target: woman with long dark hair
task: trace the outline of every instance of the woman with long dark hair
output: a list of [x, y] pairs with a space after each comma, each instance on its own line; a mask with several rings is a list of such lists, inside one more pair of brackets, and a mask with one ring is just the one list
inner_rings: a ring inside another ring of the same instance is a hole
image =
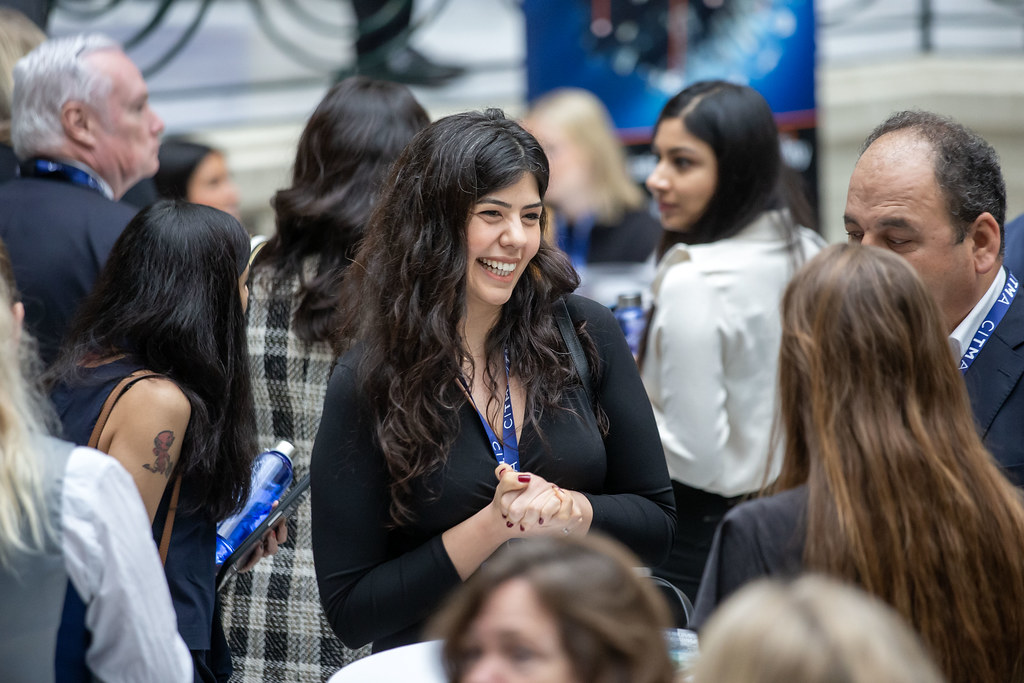
[[[362, 238], [377, 194], [388, 168], [414, 134], [430, 123], [427, 115], [406, 86], [354, 76], [333, 86], [312, 114], [299, 141], [291, 185], [274, 195], [277, 229], [252, 264], [247, 327], [259, 449], [264, 450], [284, 439], [292, 443], [295, 482], [308, 474], [313, 441], [319, 427], [327, 385], [336, 357], [330, 339], [340, 325], [340, 280]], [[231, 647], [236, 681], [308, 681], [320, 683], [358, 655], [340, 644], [324, 617], [314, 576], [310, 531], [310, 507], [307, 498], [289, 519], [288, 541], [277, 555], [227, 584], [221, 591], [225, 630]], [[286, 596], [274, 586], [289, 584]]]
[[180, 137], [163, 139], [159, 152], [159, 168], [152, 180], [159, 198], [187, 201], [217, 208], [240, 220], [240, 202], [239, 189], [231, 175], [224, 152], [199, 142]]
[[67, 438], [81, 445], [88, 444], [105, 400], [120, 380], [141, 369], [158, 374], [135, 382], [121, 396], [100, 428], [98, 448], [117, 459], [133, 477], [151, 519], [155, 539], [162, 539], [169, 509], [174, 510], [165, 568], [182, 635], [196, 659], [198, 677], [207, 673], [214, 630], [215, 524], [238, 508], [247, 499], [256, 447], [244, 320], [249, 239], [238, 220], [214, 208], [181, 202], [161, 201], [137, 214], [118, 239], [94, 289], [81, 308], [53, 370], [53, 397]]
[[819, 250], [823, 242], [813, 231], [798, 226], [800, 201], [787, 188], [787, 170], [782, 163], [776, 122], [765, 100], [752, 88], [719, 81], [693, 84], [669, 100], [659, 116], [652, 145], [658, 163], [646, 182], [659, 206], [663, 231], [657, 254], [659, 261], [652, 289], [654, 305], [641, 354], [642, 375], [655, 412], [674, 491], [679, 523], [670, 559], [654, 572], [671, 581], [693, 600], [716, 527], [725, 512], [744, 495], [759, 489], [764, 480], [774, 408], [775, 357], [779, 342], [778, 301], [796, 265]]
[[1024, 511], [1018, 491], [1006, 480], [978, 437], [964, 384], [950, 352], [942, 314], [920, 278], [902, 258], [881, 249], [837, 244], [819, 255], [794, 277], [781, 304], [783, 333], [779, 359], [780, 435], [785, 442], [781, 470], [769, 496], [738, 505], [723, 520], [702, 583], [694, 617], [699, 627], [714, 607], [746, 581], [765, 574], [791, 574], [804, 570], [824, 573], [856, 584], [893, 606], [918, 632], [949, 681], [1024, 681], [1024, 567], [1019, 559], [1024, 542]]
[[644, 562], [657, 563], [667, 554], [674, 524], [670, 487], [652, 415], [630, 351], [610, 310], [570, 294], [579, 282], [565, 255], [542, 240], [548, 165], [537, 140], [497, 110], [446, 116], [419, 133], [396, 161], [352, 267], [346, 273], [342, 338], [357, 341], [334, 368], [313, 453], [312, 472], [313, 547], [320, 592], [328, 620], [343, 642], [351, 646], [373, 641], [376, 651], [421, 639], [421, 625], [444, 597], [506, 541], [526, 536], [583, 534], [596, 528], [626, 543]]

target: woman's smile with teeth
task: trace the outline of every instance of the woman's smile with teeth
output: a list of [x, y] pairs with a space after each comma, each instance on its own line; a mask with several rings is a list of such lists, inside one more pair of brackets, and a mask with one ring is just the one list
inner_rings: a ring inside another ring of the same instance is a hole
[[516, 268], [516, 263], [509, 263], [482, 258], [478, 260], [486, 269], [495, 274], [501, 276], [505, 276], [510, 275]]

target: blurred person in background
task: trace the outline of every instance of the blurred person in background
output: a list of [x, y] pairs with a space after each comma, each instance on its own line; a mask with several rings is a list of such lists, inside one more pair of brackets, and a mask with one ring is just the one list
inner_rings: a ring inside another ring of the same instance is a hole
[[653, 571], [694, 599], [716, 527], [726, 511], [765, 482], [775, 404], [776, 357], [781, 334], [778, 309], [783, 290], [796, 268], [824, 245], [819, 235], [800, 224], [807, 201], [791, 192], [781, 155], [776, 124], [766, 100], [752, 88], [720, 81], [694, 83], [668, 101], [657, 120], [652, 148], [658, 163], [646, 181], [659, 207], [663, 229], [653, 287], [654, 304], [640, 358], [642, 374], [656, 417], [675, 495], [678, 527], [670, 560]]
[[[0, 590], [3, 596], [0, 617], [0, 669], [8, 683], [32, 683], [86, 679], [128, 683], [138, 681], [185, 683], [192, 680], [192, 662], [179, 634], [167, 585], [161, 578], [160, 560], [151, 539], [144, 506], [129, 474], [114, 460], [92, 449], [82, 448], [46, 436], [51, 409], [31, 377], [38, 377], [38, 364], [30, 338], [21, 329], [24, 310], [17, 298], [13, 273], [5, 247], [0, 243], [0, 520]], [[58, 648], [58, 630], [70, 628], [88, 631], [91, 637], [76, 648]], [[62, 610], [67, 592], [77, 595], [83, 610], [70, 614]]]
[[166, 138], [161, 143], [158, 156], [160, 168], [152, 178], [159, 198], [181, 200], [206, 205], [221, 210], [240, 221], [239, 190], [231, 175], [224, 152], [201, 143], [181, 138]]
[[[534, 134], [543, 146], [551, 167], [551, 181], [546, 200], [554, 220], [554, 241], [569, 255], [580, 274], [585, 293], [595, 290], [595, 297], [603, 303], [614, 303], [620, 291], [601, 297], [601, 270], [589, 268], [597, 264], [640, 264], [651, 257], [661, 232], [658, 222], [648, 209], [649, 201], [642, 189], [629, 177], [623, 148], [606, 108], [595, 95], [583, 89], [567, 88], [553, 91], [539, 98], [531, 107], [524, 119], [524, 126]], [[643, 269], [642, 274], [633, 275], [636, 288], [646, 288], [654, 270]]]
[[11, 146], [11, 122], [13, 83], [13, 70], [16, 62], [46, 39], [45, 34], [36, 25], [20, 12], [14, 9], [0, 6], [0, 183], [12, 179], [17, 173], [18, 161]]
[[904, 259], [880, 248], [855, 245], [829, 246], [795, 275], [782, 300], [782, 338], [779, 356], [779, 438], [783, 443], [782, 468], [768, 496], [742, 503], [727, 514], [716, 535], [695, 606], [694, 627], [699, 629], [718, 605], [745, 583], [760, 576], [815, 571], [855, 584], [891, 605], [918, 633], [949, 682], [1024, 681], [1024, 569], [1019, 556], [1024, 543], [1024, 507], [1018, 492], [1000, 471], [977, 433], [964, 385], [950, 352], [943, 313], [928, 287]]
[[91, 289], [113, 245], [136, 209], [117, 201], [131, 185], [157, 172], [159, 139], [165, 124], [149, 107], [147, 87], [138, 69], [115, 42], [99, 34], [48, 39], [19, 61], [15, 67], [12, 112], [12, 142], [20, 163], [21, 176], [0, 185], [0, 236], [7, 245], [26, 312], [26, 326], [38, 338], [41, 357], [46, 365], [54, 361], [63, 335], [80, 302]]
[[456, 591], [433, 619], [428, 632], [444, 641], [442, 659], [450, 683], [509, 681], [536, 683], [673, 683], [675, 670], [667, 651], [665, 632], [670, 623], [668, 608], [653, 582], [636, 571], [641, 561], [621, 544], [596, 534], [583, 537], [525, 539], [501, 550]]
[[[298, 143], [291, 186], [278, 192], [273, 201], [278, 228], [252, 263], [247, 328], [259, 450], [264, 450], [285, 439], [295, 446], [292, 458], [296, 482], [308, 473], [313, 442], [319, 426], [328, 380], [336, 358], [330, 341], [341, 324], [339, 282], [361, 240], [388, 168], [414, 134], [430, 123], [427, 114], [405, 86], [353, 76], [332, 87], [311, 116]], [[369, 648], [359, 652], [347, 650], [337, 639], [323, 615], [313, 567], [310, 531], [310, 505], [306, 500], [289, 520], [289, 541], [276, 556], [228, 583], [221, 591], [225, 629], [232, 649], [236, 681], [323, 681]], [[281, 596], [273, 586], [289, 584], [288, 596]]]
[[808, 575], [789, 583], [765, 579], [754, 581], [729, 598], [701, 630], [700, 653], [691, 672], [692, 683], [916, 683], [945, 683], [944, 678], [916, 635], [896, 612], [883, 602], [853, 587], [822, 576]]

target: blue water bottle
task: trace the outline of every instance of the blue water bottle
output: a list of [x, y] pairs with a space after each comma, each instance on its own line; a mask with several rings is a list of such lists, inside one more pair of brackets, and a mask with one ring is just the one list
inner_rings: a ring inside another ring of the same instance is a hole
[[216, 563], [219, 567], [255, 528], [259, 526], [271, 511], [274, 502], [279, 500], [293, 479], [293, 470], [290, 456], [294, 449], [293, 445], [286, 441], [280, 441], [273, 449], [263, 452], [257, 457], [253, 467], [252, 487], [250, 495], [241, 511], [219, 523], [217, 529]]
[[633, 294], [620, 294], [615, 309], [615, 315], [625, 336], [634, 358], [638, 356], [646, 324], [646, 317], [642, 305], [642, 298], [640, 293]]

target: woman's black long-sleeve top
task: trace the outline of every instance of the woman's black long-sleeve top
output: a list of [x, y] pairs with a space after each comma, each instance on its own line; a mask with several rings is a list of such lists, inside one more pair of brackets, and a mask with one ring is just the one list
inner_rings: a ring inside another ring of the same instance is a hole
[[[423, 623], [461, 580], [442, 543], [441, 534], [490, 504], [496, 484], [495, 461], [478, 415], [468, 400], [459, 411], [460, 429], [444, 467], [417, 484], [414, 508], [417, 521], [411, 526], [390, 528], [388, 474], [382, 455], [375, 445], [362, 403], [356, 372], [360, 355], [357, 348], [340, 358], [329, 385], [311, 464], [313, 550], [320, 594], [327, 618], [342, 641], [351, 648], [372, 641], [376, 651], [420, 640]], [[655, 566], [666, 557], [675, 531], [675, 515], [672, 490], [653, 413], [633, 359], [614, 316], [603, 305], [572, 295], [567, 302], [573, 321], [583, 320], [597, 347], [601, 365], [594, 388], [611, 426], [603, 440], [583, 389], [568, 392], [563, 401], [573, 410], [545, 411], [540, 422], [543, 438], [525, 424], [519, 446], [521, 470], [538, 474], [554, 484], [586, 494], [593, 507], [592, 528], [628, 545], [644, 562]]]

